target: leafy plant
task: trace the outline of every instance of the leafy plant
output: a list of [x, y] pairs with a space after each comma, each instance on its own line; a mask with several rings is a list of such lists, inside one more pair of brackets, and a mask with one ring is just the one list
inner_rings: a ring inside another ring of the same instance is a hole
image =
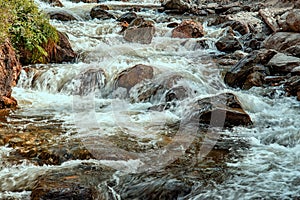
[[33, 0], [0, 0], [0, 12], [4, 13], [0, 19], [1, 26], [0, 33], [1, 31], [0, 40], [3, 41], [6, 36], [10, 38], [16, 50], [23, 51], [29, 51], [31, 55], [26, 62], [30, 63], [45, 62], [45, 57], [49, 56], [45, 49], [49, 43], [54, 43], [58, 42], [58, 35], [56, 29], [50, 24], [47, 16], [38, 10], [38, 7], [35, 5]]

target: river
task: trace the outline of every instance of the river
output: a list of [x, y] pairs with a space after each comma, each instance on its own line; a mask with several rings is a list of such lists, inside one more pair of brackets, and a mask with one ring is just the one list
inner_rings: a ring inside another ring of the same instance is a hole
[[[79, 20], [66, 22], [50, 20], [59, 31], [66, 32], [75, 51], [79, 53], [77, 61], [71, 64], [54, 64], [25, 66], [17, 86], [13, 91], [13, 95], [18, 101], [20, 107], [1, 120], [1, 135], [10, 134], [36, 134], [34, 138], [37, 142], [41, 133], [43, 142], [47, 137], [48, 147], [78, 139], [92, 155], [93, 159], [80, 159], [70, 160], [54, 165], [45, 163], [40, 165], [32, 159], [27, 159], [18, 155], [12, 145], [0, 146], [0, 199], [29, 199], [34, 182], [38, 177], [51, 171], [71, 168], [87, 162], [97, 165], [106, 165], [118, 171], [113, 176], [122, 186], [111, 187], [113, 199], [143, 199], [143, 192], [147, 193], [147, 184], [158, 183], [164, 179], [173, 180], [176, 173], [181, 174], [181, 179], [193, 184], [179, 199], [300, 199], [300, 123], [299, 119], [300, 105], [294, 97], [285, 97], [279, 92], [270, 95], [272, 89], [264, 88], [253, 88], [247, 91], [233, 90], [223, 83], [221, 70], [215, 63], [216, 56], [221, 54], [213, 44], [222, 34], [222, 29], [208, 27], [204, 17], [203, 22], [206, 35], [199, 39], [187, 39], [171, 38], [171, 29], [167, 27], [168, 22], [181, 22], [180, 16], [169, 16], [151, 9], [142, 9], [136, 14], [155, 21], [156, 32], [151, 44], [127, 43], [119, 32], [121, 28], [115, 20], [91, 20], [88, 15], [91, 8], [97, 4], [75, 3], [62, 0], [66, 10], [74, 15]], [[250, 116], [253, 122], [252, 127], [235, 127], [231, 129], [218, 130], [218, 139], [227, 137], [234, 150], [233, 156], [218, 162], [215, 167], [203, 167], [218, 171], [215, 175], [210, 172], [206, 174], [213, 174], [206, 185], [197, 173], [207, 173], [192, 166], [180, 165], [179, 169], [173, 169], [170, 176], [162, 169], [182, 155], [175, 150], [164, 152], [160, 150], [160, 146], [168, 146], [168, 142], [175, 135], [182, 148], [187, 148], [186, 143], [190, 146], [192, 139], [184, 133], [188, 129], [184, 123], [179, 123], [179, 129], [174, 128], [171, 124], [178, 124], [185, 112], [184, 108], [195, 99], [211, 96], [223, 92], [233, 92], [240, 100], [244, 109]], [[151, 82], [131, 90], [129, 95], [123, 90], [114, 89], [117, 74], [137, 64], [154, 66], [154, 77]], [[170, 109], [162, 111], [155, 109], [149, 109], [164, 102], [166, 90], [160, 90], [145, 101], [139, 101], [140, 95], [176, 76], [183, 76], [181, 80], [174, 84], [178, 87], [185, 87], [189, 96]], [[89, 69], [96, 72], [96, 82], [88, 88], [78, 91], [84, 81], [82, 77]], [[131, 4], [159, 7], [161, 3], [148, 0], [130, 1]], [[54, 8], [44, 3], [37, 1], [41, 9], [47, 11], [60, 8]], [[108, 1], [106, 5], [125, 5], [130, 3]], [[114, 15], [119, 16], [127, 11], [113, 10]], [[136, 189], [132, 189], [125, 181], [130, 179]], [[140, 174], [149, 175], [148, 179], [141, 179]], [[136, 174], [138, 178], [133, 181], [129, 177]], [[49, 136], [42, 135], [46, 132], [53, 135]], [[204, 41], [206, 48], [200, 46]], [[124, 190], [127, 195], [119, 193]]]

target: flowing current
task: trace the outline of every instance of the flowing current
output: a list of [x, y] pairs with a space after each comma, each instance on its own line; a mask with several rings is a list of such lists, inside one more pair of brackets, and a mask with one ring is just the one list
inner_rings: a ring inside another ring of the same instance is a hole
[[[66, 22], [51, 20], [52, 24], [60, 31], [67, 33], [73, 48], [79, 55], [77, 61], [71, 64], [54, 64], [25, 66], [17, 86], [13, 91], [13, 96], [19, 101], [19, 108], [1, 120], [1, 134], [36, 134], [35, 141], [46, 130], [51, 136], [43, 136], [50, 146], [78, 139], [92, 155], [94, 159], [84, 160], [80, 159], [68, 160], [57, 165], [44, 163], [39, 165], [33, 160], [28, 160], [17, 155], [13, 145], [0, 145], [0, 199], [29, 199], [35, 181], [38, 177], [51, 171], [74, 168], [84, 162], [105, 165], [117, 170], [114, 176], [116, 180], [127, 174], [157, 172], [180, 156], [176, 150], [168, 152], [159, 151], [159, 146], [168, 143], [169, 133], [177, 135], [179, 146], [186, 149], [185, 142], [189, 143], [189, 137], [181, 133], [189, 130], [182, 122], [176, 132], [169, 124], [175, 124], [183, 118], [185, 105], [198, 99], [225, 92], [234, 93], [240, 100], [244, 109], [252, 119], [254, 125], [248, 128], [238, 127], [228, 130], [220, 130], [221, 134], [231, 138], [238, 138], [247, 143], [247, 148], [240, 148], [233, 158], [226, 160], [224, 167], [231, 173], [221, 182], [208, 185], [197, 184], [197, 176], [188, 175], [194, 182], [193, 188], [180, 199], [300, 199], [300, 123], [299, 119], [300, 105], [295, 98], [285, 97], [276, 92], [270, 97], [268, 89], [254, 88], [248, 91], [232, 90], [223, 83], [222, 72], [215, 63], [216, 56], [221, 54], [214, 46], [215, 41], [223, 34], [223, 30], [207, 26], [205, 20], [203, 22], [206, 34], [204, 38], [196, 39], [185, 39], [171, 38], [171, 29], [166, 26], [171, 22], [180, 22], [182, 17], [171, 16], [156, 12], [155, 8], [160, 6], [159, 2], [146, 1], [122, 2], [104, 2], [112, 8], [129, 5], [146, 5], [150, 8], [140, 9], [136, 14], [155, 22], [156, 31], [151, 44], [127, 43], [120, 34], [121, 26], [114, 20], [89, 19], [89, 10], [97, 4], [75, 3], [63, 0], [64, 8], [55, 8], [37, 1], [41, 9], [47, 11], [63, 9], [74, 16], [79, 20]], [[128, 92], [115, 86], [118, 75], [123, 71], [138, 64], [152, 66], [154, 75], [151, 81], [136, 86]], [[159, 85], [168, 85], [167, 81], [172, 82], [173, 87], [186, 88], [188, 97], [179, 102], [180, 106], [161, 111], [154, 107], [164, 103], [167, 89], [160, 89], [151, 93]], [[114, 15], [119, 16], [128, 11], [120, 9], [111, 9]], [[115, 199], [120, 199], [119, 190], [110, 188]], [[85, 76], [89, 72], [95, 72], [96, 76], [90, 78]], [[159, 181], [165, 178], [158, 175], [155, 180]], [[146, 178], [136, 185], [146, 184]], [[174, 82], [174, 77], [184, 77]], [[186, 167], [178, 170], [185, 171]], [[85, 84], [85, 77], [89, 85]], [[134, 198], [139, 197], [138, 192]], [[150, 177], [148, 181], [153, 181]]]

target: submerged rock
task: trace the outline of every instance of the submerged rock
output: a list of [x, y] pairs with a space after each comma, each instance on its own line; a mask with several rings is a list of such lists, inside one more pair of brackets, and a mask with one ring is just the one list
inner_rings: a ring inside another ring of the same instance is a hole
[[181, 23], [175, 28], [172, 31], [172, 37], [177, 38], [198, 38], [204, 36], [204, 30], [202, 24], [193, 20], [186, 20]]
[[12, 45], [10, 41], [8, 39], [4, 41], [4, 42], [0, 47], [0, 109], [7, 108], [12, 108], [16, 106], [17, 105], [17, 101], [11, 96], [12, 91], [12, 87], [14, 87], [17, 83], [21, 70], [22, 67], [19, 61]]
[[136, 18], [130, 23], [124, 33], [124, 38], [126, 41], [144, 44], [149, 44], [151, 43], [154, 36], [155, 31], [155, 27], [153, 22], [149, 20], [145, 20], [142, 18]]
[[59, 170], [54, 170], [51, 172], [47, 172], [43, 175], [39, 177], [32, 191], [31, 196], [31, 200], [50, 199], [67, 199], [80, 200], [107, 199], [108, 193], [104, 182], [110, 179], [115, 170], [105, 166], [86, 163], [79, 164], [80, 165]]
[[252, 123], [250, 116], [244, 111], [240, 102], [234, 94], [230, 93], [223, 93], [218, 95], [206, 98], [200, 99], [193, 103], [188, 114], [187, 118], [191, 122], [199, 123], [201, 127], [201, 125], [209, 126], [214, 127], [221, 127], [246, 126], [251, 125]]
[[75, 77], [76, 82], [77, 80], [78, 88], [75, 88], [74, 94], [79, 95], [88, 95], [88, 94], [101, 89], [104, 87], [105, 87], [107, 80], [106, 75], [103, 69], [94, 68], [96, 69], [91, 68], [93, 69], [89, 69], [82, 73], [76, 78]]

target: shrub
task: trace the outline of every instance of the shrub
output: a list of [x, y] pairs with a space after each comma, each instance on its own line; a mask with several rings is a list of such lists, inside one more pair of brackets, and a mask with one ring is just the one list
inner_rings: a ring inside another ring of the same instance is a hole
[[0, 31], [1, 32], [0, 39], [2, 42], [6, 37], [10, 38], [12, 43], [17, 51], [18, 53], [26, 51], [30, 52], [30, 56], [24, 61], [27, 63], [43, 63], [48, 55], [45, 49], [48, 43], [54, 43], [58, 42], [58, 35], [56, 29], [49, 24], [49, 19], [46, 15], [39, 11], [33, 0], [0, 0], [0, 13], [3, 13], [0, 19], [0, 24], [2, 25]]

